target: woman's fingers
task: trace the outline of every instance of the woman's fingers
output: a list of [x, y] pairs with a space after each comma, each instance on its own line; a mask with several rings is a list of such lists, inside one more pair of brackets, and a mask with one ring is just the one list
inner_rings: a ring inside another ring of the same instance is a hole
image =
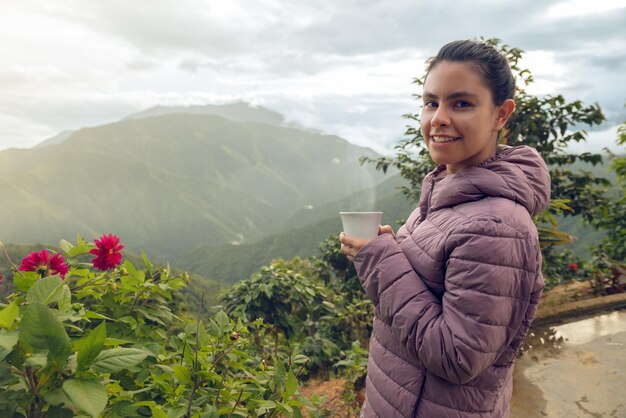
[[379, 235], [386, 233], [389, 233], [395, 236], [393, 229], [390, 225], [386, 225], [382, 226], [379, 226], [378, 236]]
[[348, 236], [342, 231], [339, 235], [339, 239], [341, 243], [341, 252], [347, 256], [350, 261], [352, 261], [358, 252], [368, 241], [356, 238], [352, 238]]

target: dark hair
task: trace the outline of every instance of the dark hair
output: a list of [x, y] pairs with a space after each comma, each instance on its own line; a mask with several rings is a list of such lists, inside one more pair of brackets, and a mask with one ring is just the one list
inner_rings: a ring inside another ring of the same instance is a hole
[[507, 60], [496, 48], [485, 43], [471, 40], [457, 40], [444, 45], [439, 51], [436, 56], [427, 60], [426, 75], [438, 64], [443, 61], [458, 62], [466, 62], [474, 64], [481, 74], [486, 84], [491, 89], [493, 101], [495, 105], [500, 105], [507, 99], [512, 99], [515, 91], [515, 80], [513, 76]]

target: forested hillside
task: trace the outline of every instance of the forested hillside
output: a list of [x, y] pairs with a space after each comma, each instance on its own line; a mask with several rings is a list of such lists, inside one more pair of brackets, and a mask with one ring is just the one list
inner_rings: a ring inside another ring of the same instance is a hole
[[254, 242], [280, 229], [284, 220], [300, 209], [319, 206], [356, 191], [373, 186], [384, 178], [372, 168], [362, 168], [357, 159], [362, 155], [376, 155], [373, 151], [352, 145], [338, 137], [254, 122], [236, 122], [212, 115], [168, 114], [159, 116], [131, 119], [98, 127], [81, 129], [59, 144], [29, 149], [12, 149], [0, 152], [0, 210], [3, 214], [2, 241], [15, 243], [44, 242], [53, 244], [78, 233], [89, 238], [111, 230], [119, 234], [129, 250], [136, 252], [144, 250], [157, 260], [167, 261], [179, 257], [198, 245]]

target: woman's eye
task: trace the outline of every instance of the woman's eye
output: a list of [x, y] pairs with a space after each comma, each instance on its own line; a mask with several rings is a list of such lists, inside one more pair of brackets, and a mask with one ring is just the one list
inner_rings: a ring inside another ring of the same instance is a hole
[[435, 108], [437, 107], [437, 103], [433, 101], [427, 101], [424, 103], [424, 107], [427, 108]]
[[468, 102], [464, 101], [460, 101], [456, 103], [455, 102], [455, 107], [460, 108], [464, 108], [469, 107], [472, 105]]

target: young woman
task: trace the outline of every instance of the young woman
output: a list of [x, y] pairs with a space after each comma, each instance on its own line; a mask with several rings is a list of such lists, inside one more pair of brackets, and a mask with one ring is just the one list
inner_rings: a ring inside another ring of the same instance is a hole
[[425, 177], [419, 204], [395, 237], [390, 226], [379, 227], [379, 237], [368, 242], [340, 234], [342, 252], [353, 260], [366, 293], [375, 306], [374, 329], [371, 337], [365, 402], [360, 416], [385, 418], [402, 417], [465, 417], [480, 418], [509, 416], [514, 358], [531, 324], [544, 285], [538, 236], [532, 217], [548, 207], [550, 192], [550, 181], [547, 166], [533, 148], [497, 146], [498, 134], [516, 107], [513, 98], [515, 83], [506, 59], [493, 47], [475, 41], [456, 41], [446, 45], [428, 63], [423, 95], [421, 127], [431, 157], [439, 166]]

